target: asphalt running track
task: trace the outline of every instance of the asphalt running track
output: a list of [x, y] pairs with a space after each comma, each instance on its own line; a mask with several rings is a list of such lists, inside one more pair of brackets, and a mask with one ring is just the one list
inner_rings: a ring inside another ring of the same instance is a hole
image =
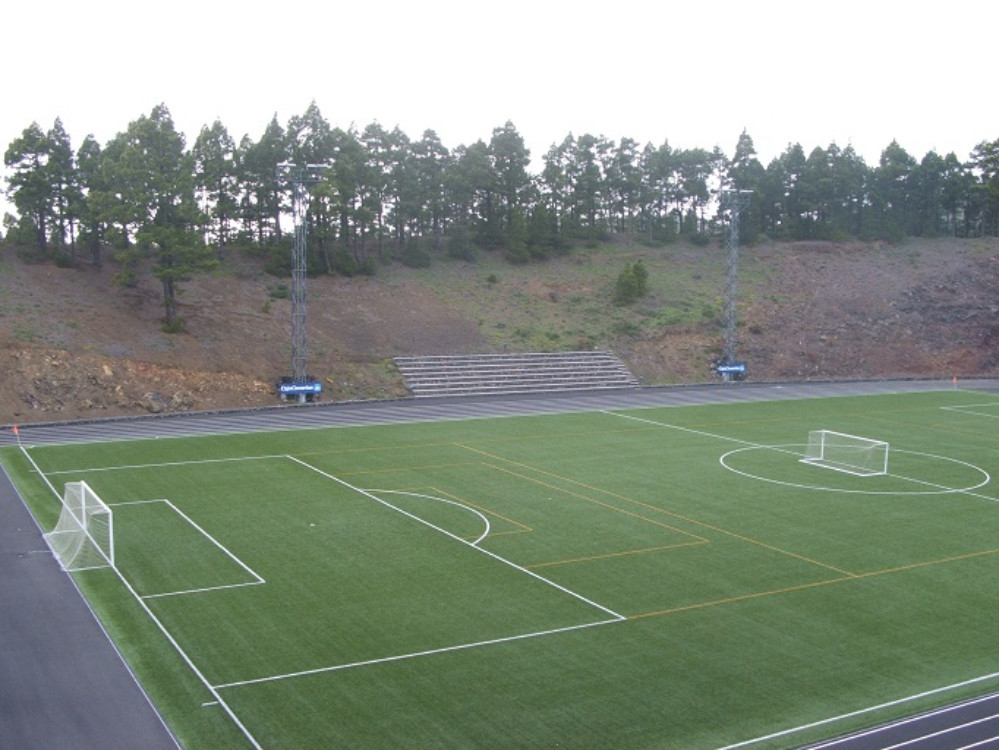
[[[948, 380], [879, 381], [798, 383], [740, 383], [611, 390], [595, 392], [469, 398], [419, 398], [327, 404], [310, 404], [225, 412], [207, 412], [25, 425], [20, 426], [20, 440], [25, 445], [102, 441], [275, 430], [450, 419], [465, 419], [607, 409], [700, 405], [757, 401], [928, 391], [953, 387]], [[999, 381], [991, 379], [961, 380], [960, 389], [999, 392]], [[0, 425], [0, 447], [17, 443], [10, 425]]]
[[[7, 475], [0, 466], [0, 697], [0, 748], [102, 750], [142, 748], [148, 750], [179, 747], [69, 576], [62, 572]], [[0, 425], [0, 446], [21, 444], [25, 446], [403, 422], [464, 419], [610, 409], [738, 403], [754, 401], [932, 391], [953, 386], [947, 381], [912, 380], [769, 384], [748, 383], [657, 388], [534, 396], [380, 401], [276, 407], [270, 409], [22, 425], [16, 437], [10, 425]], [[833, 750], [866, 750], [894, 748], [917, 750], [999, 747], [999, 694], [983, 697], [811, 747]], [[999, 380], [961, 380], [960, 389], [999, 393]]]
[[970, 750], [974, 748], [999, 748], [999, 694], [993, 693], [844, 737], [808, 746], [809, 750], [885, 750], [892, 748], [911, 750]]

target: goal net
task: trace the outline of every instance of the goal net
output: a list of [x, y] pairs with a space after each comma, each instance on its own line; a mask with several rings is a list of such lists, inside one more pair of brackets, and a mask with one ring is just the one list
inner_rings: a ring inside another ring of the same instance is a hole
[[859, 476], [875, 476], [887, 474], [889, 446], [887, 442], [826, 430], [809, 431], [809, 438], [805, 456], [802, 462]]
[[60, 516], [54, 529], [43, 536], [64, 570], [75, 571], [114, 566], [113, 519], [111, 510], [84, 481], [66, 483]]

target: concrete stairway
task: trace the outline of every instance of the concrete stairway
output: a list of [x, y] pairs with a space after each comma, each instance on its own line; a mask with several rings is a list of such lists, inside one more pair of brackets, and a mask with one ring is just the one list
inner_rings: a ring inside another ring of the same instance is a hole
[[575, 352], [459, 355], [396, 357], [394, 361], [413, 397], [421, 397], [558, 392], [639, 387], [638, 381], [615, 355], [606, 351], [581, 351]]

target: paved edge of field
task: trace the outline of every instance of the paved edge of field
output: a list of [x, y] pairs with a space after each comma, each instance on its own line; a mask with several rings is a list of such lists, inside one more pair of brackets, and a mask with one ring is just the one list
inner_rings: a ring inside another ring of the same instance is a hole
[[120, 750], [156, 750], [180, 747], [166, 726], [72, 580], [61, 570], [6, 472], [0, 466], [0, 585], [2, 652], [0, 672], [0, 747], [27, 750], [61, 748]]
[[[0, 704], [0, 746], [29, 750], [71, 746], [80, 750], [142, 747], [148, 750], [179, 747], [78, 589], [53, 558], [37, 526], [2, 466], [0, 466], [0, 595], [5, 658], [0, 661], [0, 693], [7, 696]], [[11, 425], [0, 425], [0, 446], [72, 443], [404, 422], [465, 419], [609, 409], [645, 408], [931, 391], [959, 387], [946, 380], [914, 380], [910, 381], [860, 381], [784, 384], [733, 384], [648, 388], [583, 393], [456, 399], [411, 399], [277, 407], [269, 409], [21, 425], [16, 435]], [[962, 380], [960, 389], [999, 393], [999, 380]]]

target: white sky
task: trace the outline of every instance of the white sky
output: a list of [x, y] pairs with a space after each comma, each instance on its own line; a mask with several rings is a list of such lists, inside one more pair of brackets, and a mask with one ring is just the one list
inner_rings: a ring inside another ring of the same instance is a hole
[[282, 3], [211, 0], [138, 3], [119, 0], [12, 2], [0, 15], [0, 46], [3, 62], [0, 146], [4, 149], [34, 120], [46, 131], [60, 116], [76, 150], [89, 132], [103, 144], [158, 103], [165, 103], [190, 147], [202, 127], [219, 118], [237, 141], [246, 133], [257, 140], [275, 112], [282, 126], [315, 101], [332, 126], [362, 128], [375, 119], [388, 129], [397, 125], [415, 140], [432, 127], [448, 148], [490, 138], [493, 129], [511, 119], [531, 150], [536, 172], [548, 147], [572, 132], [683, 147], [721, 148], [730, 157], [742, 129], [748, 130], [764, 166], [794, 141], [805, 147], [851, 144], [872, 167], [893, 137], [918, 160], [931, 149], [965, 159], [978, 142], [999, 138], [999, 96], [995, 93], [993, 39], [999, 27], [999, 4], [993, 0], [950, 0], [946, 3], [840, 0], [776, 0], [732, 1], [616, 0], [604, 4], [579, 0], [503, 0], [494, 3], [441, 0], [304, 0]]

